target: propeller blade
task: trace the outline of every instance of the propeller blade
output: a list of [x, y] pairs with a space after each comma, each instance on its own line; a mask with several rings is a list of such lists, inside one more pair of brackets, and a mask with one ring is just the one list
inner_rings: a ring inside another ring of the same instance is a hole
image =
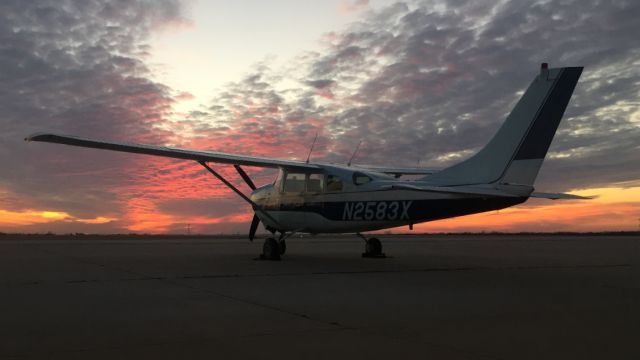
[[251, 189], [251, 190], [255, 190], [257, 188], [256, 187], [245, 171], [238, 165], [234, 165], [234, 167], [239, 174]]
[[253, 241], [254, 237], [258, 227], [260, 220], [257, 215], [254, 214], [254, 216], [251, 223], [249, 234], [249, 240], [252, 241]]

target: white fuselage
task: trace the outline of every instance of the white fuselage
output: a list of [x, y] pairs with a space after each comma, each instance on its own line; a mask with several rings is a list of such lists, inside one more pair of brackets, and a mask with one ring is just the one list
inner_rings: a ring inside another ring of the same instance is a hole
[[[251, 195], [251, 199], [261, 208], [256, 213], [265, 226], [280, 231], [291, 231], [313, 233], [337, 233], [360, 232], [415, 224], [423, 222], [504, 208], [526, 201], [527, 197], [495, 197], [484, 195], [476, 195], [394, 189], [393, 185], [417, 185], [416, 181], [399, 180], [386, 175], [333, 166], [325, 166], [322, 172], [315, 175], [282, 171], [275, 182], [256, 189]], [[330, 188], [330, 177], [339, 178], [342, 183], [339, 187]], [[296, 181], [306, 183], [300, 183], [293, 187]], [[314, 180], [316, 185], [310, 185]], [[318, 180], [322, 181], [318, 187]]]

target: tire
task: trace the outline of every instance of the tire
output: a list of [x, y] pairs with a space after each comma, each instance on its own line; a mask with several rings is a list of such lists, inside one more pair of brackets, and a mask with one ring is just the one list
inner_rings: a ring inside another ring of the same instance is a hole
[[380, 255], [382, 252], [382, 245], [379, 239], [375, 238], [369, 238], [366, 243], [365, 252], [370, 255]]
[[277, 241], [273, 238], [267, 238], [264, 243], [263, 246], [263, 254], [262, 254], [265, 259], [272, 260], [280, 260], [280, 248]]

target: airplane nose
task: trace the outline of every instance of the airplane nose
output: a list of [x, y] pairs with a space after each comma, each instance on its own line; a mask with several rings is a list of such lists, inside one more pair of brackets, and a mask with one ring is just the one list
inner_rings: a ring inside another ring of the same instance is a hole
[[270, 184], [257, 188], [251, 192], [250, 199], [255, 202], [258, 203], [264, 200], [268, 197], [273, 186], [272, 184]]

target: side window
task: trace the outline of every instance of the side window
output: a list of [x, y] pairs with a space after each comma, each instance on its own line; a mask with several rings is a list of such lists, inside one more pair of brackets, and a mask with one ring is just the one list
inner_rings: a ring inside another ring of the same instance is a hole
[[283, 189], [284, 192], [292, 192], [299, 193], [304, 191], [305, 185], [305, 173], [287, 173], [286, 176]]
[[324, 187], [324, 174], [309, 174], [307, 180], [307, 192], [314, 193], [319, 193], [323, 191]]
[[372, 181], [372, 178], [362, 173], [357, 172], [353, 174], [353, 181], [355, 185], [362, 185], [368, 183]]
[[342, 191], [343, 187], [343, 183], [341, 178], [335, 175], [330, 174], [328, 175], [327, 176], [327, 190], [330, 191]]

